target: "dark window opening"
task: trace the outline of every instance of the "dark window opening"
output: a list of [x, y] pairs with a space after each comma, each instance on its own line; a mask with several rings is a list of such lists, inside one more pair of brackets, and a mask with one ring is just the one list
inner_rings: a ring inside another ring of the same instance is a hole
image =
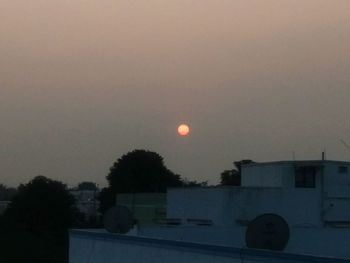
[[295, 187], [298, 188], [315, 188], [316, 184], [316, 179], [315, 181], [317, 168], [312, 166], [307, 166], [303, 167], [299, 167], [296, 169], [295, 178]]
[[339, 166], [338, 169], [338, 173], [347, 174], [348, 172], [348, 167], [346, 166]]

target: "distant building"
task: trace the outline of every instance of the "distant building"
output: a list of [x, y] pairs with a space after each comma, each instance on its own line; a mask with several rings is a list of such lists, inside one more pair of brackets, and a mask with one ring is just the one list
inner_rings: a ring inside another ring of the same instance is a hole
[[222, 187], [170, 189], [168, 193], [168, 217], [180, 218], [184, 224], [188, 224], [187, 218], [203, 218], [213, 220], [213, 225], [232, 226], [250, 221], [262, 213], [275, 213], [280, 215], [292, 225], [305, 225], [321, 227], [341, 226], [350, 228], [350, 163], [334, 161], [285, 161], [281, 162], [257, 163], [242, 166], [242, 187]]
[[[89, 260], [94, 263], [119, 261], [126, 262], [143, 262], [142, 257], [152, 262], [243, 262], [304, 262], [350, 262], [350, 252], [348, 245], [350, 234], [350, 163], [346, 162], [322, 160], [318, 161], [288, 161], [246, 164], [242, 166], [242, 186], [182, 188], [168, 189], [167, 198], [166, 219], [160, 224], [139, 225], [126, 235], [107, 233], [103, 230], [92, 231], [71, 231], [70, 256], [70, 263], [86, 261], [85, 255], [89, 255]], [[283, 251], [283, 253], [267, 250], [255, 250], [251, 240], [260, 246]], [[276, 247], [284, 238], [286, 242], [281, 249]], [[253, 239], [247, 235], [253, 232]]]
[[86, 220], [87, 220], [92, 217], [96, 217], [99, 215], [98, 210], [99, 206], [98, 195], [99, 191], [97, 190], [71, 190], [70, 192], [74, 197], [76, 201], [77, 208], [78, 208], [80, 212], [84, 214]]

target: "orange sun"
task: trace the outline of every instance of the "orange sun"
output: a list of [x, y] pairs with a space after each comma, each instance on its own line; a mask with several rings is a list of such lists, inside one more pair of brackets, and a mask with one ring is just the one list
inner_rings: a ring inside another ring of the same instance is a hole
[[178, 130], [179, 135], [183, 136], [187, 136], [188, 135], [190, 130], [189, 126], [185, 124], [180, 124], [182, 125], [179, 125], [177, 130]]

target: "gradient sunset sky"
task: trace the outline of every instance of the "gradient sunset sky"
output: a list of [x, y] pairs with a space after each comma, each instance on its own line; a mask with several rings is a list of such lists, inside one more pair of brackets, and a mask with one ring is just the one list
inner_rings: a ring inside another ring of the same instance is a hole
[[[297, 159], [319, 159], [324, 148], [329, 159], [350, 160], [350, 152], [339, 140], [350, 141], [350, 0], [111, 0], [0, 0], [0, 156], [1, 182], [11, 186], [26, 182], [39, 174], [73, 185], [83, 180], [94, 181], [102, 186], [106, 184], [105, 178], [112, 163], [123, 154], [135, 148], [153, 150], [162, 155], [168, 168], [189, 179], [217, 183], [221, 172], [233, 167], [232, 162], [241, 159], [267, 161], [292, 159], [294, 152]], [[178, 137], [177, 126], [184, 121], [192, 127], [188, 137]]]

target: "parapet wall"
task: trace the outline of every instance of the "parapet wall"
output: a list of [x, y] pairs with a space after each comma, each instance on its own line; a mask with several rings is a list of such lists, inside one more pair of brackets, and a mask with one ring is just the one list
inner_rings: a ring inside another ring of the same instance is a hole
[[348, 260], [301, 255], [249, 249], [211, 245], [178, 241], [132, 236], [120, 235], [107, 233], [79, 230], [70, 230], [70, 240], [69, 263], [76, 263], [86, 262], [95, 263], [110, 263], [114, 262], [137, 263], [168, 263], [189, 262], [194, 263], [198, 262], [205, 263], [234, 263], [243, 262], [247, 263], [264, 262], [269, 263], [273, 262], [304, 263], [316, 262], [321, 263], [331, 262], [336, 263], [348, 263]]

